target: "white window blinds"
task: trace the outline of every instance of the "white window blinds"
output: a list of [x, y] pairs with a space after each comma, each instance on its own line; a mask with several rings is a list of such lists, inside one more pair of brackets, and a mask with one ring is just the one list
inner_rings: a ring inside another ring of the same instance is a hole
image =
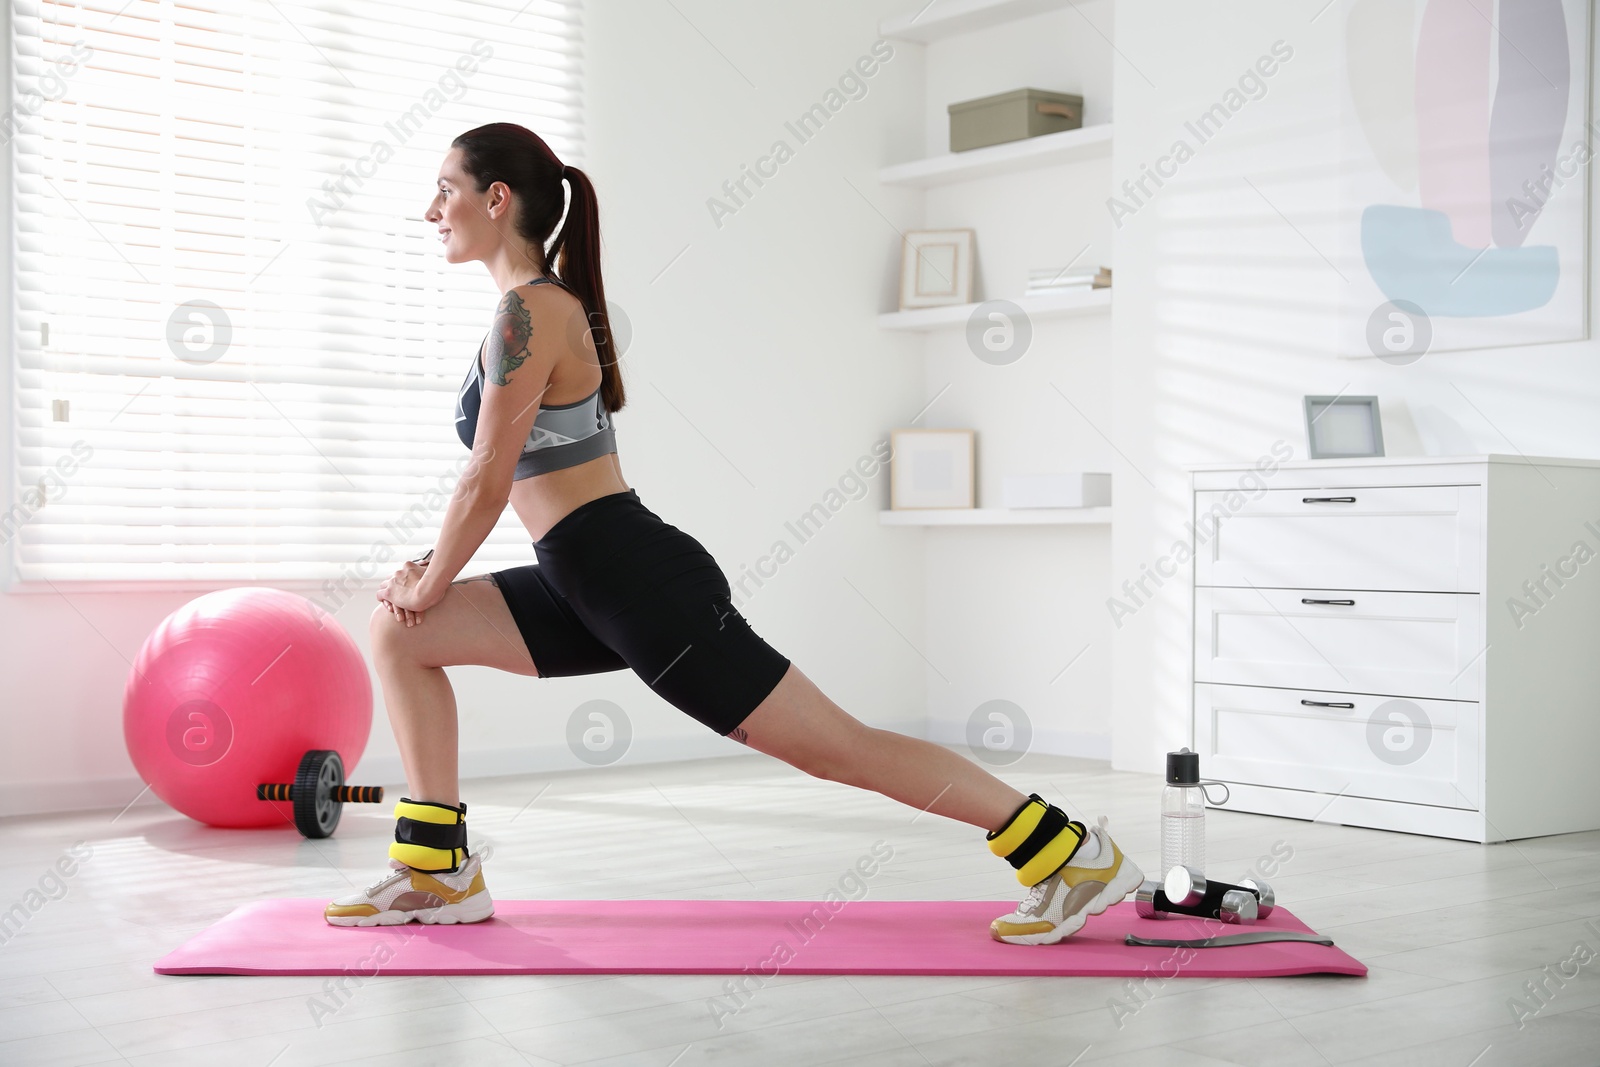
[[[13, 305], [12, 473], [9, 509], [0, 519], [14, 589], [64, 581], [371, 581], [432, 544], [469, 454], [453, 431], [454, 401], [499, 297], [482, 264], [447, 265], [425, 212], [451, 139], [480, 124], [510, 120], [541, 134], [560, 158], [581, 166], [581, 0], [339, 0], [335, 3], [114, 0], [108, 4], [13, 0], [11, 97]], [[533, 561], [527, 534], [509, 510], [470, 566], [477, 571]]]

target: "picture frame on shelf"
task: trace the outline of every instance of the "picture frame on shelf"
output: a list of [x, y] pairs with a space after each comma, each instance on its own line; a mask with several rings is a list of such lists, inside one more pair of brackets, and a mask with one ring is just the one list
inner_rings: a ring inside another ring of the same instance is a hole
[[904, 237], [902, 252], [900, 310], [972, 303], [975, 230], [959, 229], [907, 231]]
[[891, 510], [938, 509], [969, 509], [975, 507], [975, 432], [969, 429], [928, 430], [905, 428], [891, 431]]
[[1378, 396], [1304, 396], [1304, 411], [1306, 423], [1309, 457], [1313, 459], [1337, 459], [1379, 457], [1384, 455]]

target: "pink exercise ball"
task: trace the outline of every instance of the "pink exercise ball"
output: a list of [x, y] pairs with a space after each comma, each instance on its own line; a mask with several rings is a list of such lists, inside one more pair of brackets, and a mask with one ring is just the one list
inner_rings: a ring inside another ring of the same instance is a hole
[[363, 753], [372, 726], [373, 694], [366, 664], [355, 642], [330, 614], [298, 594], [266, 587], [239, 587], [207, 593], [187, 603], [162, 621], [144, 642], [125, 687], [123, 721], [126, 746], [139, 775], [164, 802], [195, 820], [222, 828], [294, 827], [292, 802], [257, 800], [255, 787], [262, 783], [293, 783], [300, 760], [309, 749], [337, 750], [348, 777]]

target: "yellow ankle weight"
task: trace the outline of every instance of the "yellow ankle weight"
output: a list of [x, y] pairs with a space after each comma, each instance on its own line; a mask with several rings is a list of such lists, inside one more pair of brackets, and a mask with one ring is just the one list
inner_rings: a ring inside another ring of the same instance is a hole
[[389, 846], [389, 855], [416, 870], [431, 873], [453, 872], [469, 857], [464, 819], [466, 808], [464, 803], [457, 807], [431, 802], [419, 802], [401, 798], [395, 805], [394, 814], [397, 821], [394, 843]]
[[992, 852], [1008, 861], [1016, 869], [1019, 882], [1027, 887], [1037, 884], [1065, 865], [1076, 852], [1087, 832], [1081, 823], [1069, 819], [1063, 810], [1046, 802], [1036, 794], [1031, 795], [1001, 830], [988, 833], [986, 839]]

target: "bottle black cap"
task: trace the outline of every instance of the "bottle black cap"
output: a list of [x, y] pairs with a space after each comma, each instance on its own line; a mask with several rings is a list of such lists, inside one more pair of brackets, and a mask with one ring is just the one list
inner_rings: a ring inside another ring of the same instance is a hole
[[1179, 751], [1167, 753], [1166, 776], [1166, 784], [1186, 786], [1199, 784], [1199, 755], [1185, 747]]

